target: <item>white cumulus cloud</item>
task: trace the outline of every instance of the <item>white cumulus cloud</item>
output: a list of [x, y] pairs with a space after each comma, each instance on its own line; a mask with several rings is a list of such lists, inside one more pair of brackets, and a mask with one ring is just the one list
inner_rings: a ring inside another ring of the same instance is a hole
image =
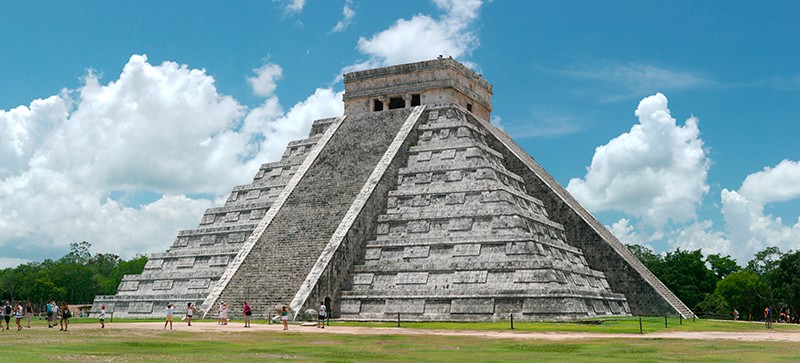
[[669, 221], [683, 222], [695, 219], [697, 207], [709, 189], [706, 180], [710, 162], [703, 148], [703, 142], [699, 135], [698, 122], [693, 116], [687, 119], [684, 125], [678, 125], [670, 114], [667, 99], [662, 93], [642, 99], [635, 113], [640, 121], [628, 131], [597, 148], [584, 178], [572, 178], [566, 188], [590, 211], [616, 210], [640, 218], [653, 228], [660, 228]]
[[253, 69], [253, 72], [257, 75], [248, 78], [248, 81], [251, 85], [255, 94], [261, 96], [267, 97], [273, 94], [277, 86], [276, 82], [282, 77], [283, 71], [280, 65], [268, 63], [259, 68]]
[[739, 190], [739, 193], [751, 200], [764, 203], [780, 201], [784, 201], [800, 197], [800, 162], [788, 160], [784, 160], [774, 167], [766, 167], [761, 171], [751, 174], [746, 177]]
[[757, 252], [771, 246], [779, 247], [783, 251], [800, 249], [800, 217], [797, 221], [785, 224], [781, 218], [764, 213], [764, 203], [757, 201], [751, 200], [736, 191], [723, 189], [721, 193], [722, 209], [732, 248], [731, 256], [740, 257], [740, 261], [747, 261]]
[[435, 58], [440, 55], [458, 58], [468, 57], [479, 44], [479, 39], [472, 29], [472, 24], [478, 17], [482, 0], [434, 0], [435, 5], [444, 12], [439, 18], [434, 18], [428, 15], [422, 14], [415, 15], [410, 19], [399, 19], [393, 25], [369, 38], [361, 37], [358, 42], [358, 50], [370, 58], [366, 61], [347, 68], [345, 72], [356, 71], [375, 67], [419, 61]]
[[[261, 105], [250, 108], [217, 91], [214, 78], [202, 70], [171, 62], [152, 65], [144, 55], [133, 55], [115, 80], [104, 83], [91, 71], [85, 76], [84, 85], [74, 91], [34, 101], [29, 105], [0, 111], [0, 249], [0, 263], [57, 257], [64, 253], [69, 243], [84, 240], [91, 242], [97, 251], [118, 253], [127, 258], [137, 253], [162, 251], [171, 244], [178, 230], [196, 227], [203, 210], [215, 204], [208, 199], [188, 196], [195, 194], [207, 195], [216, 201], [223, 200], [233, 185], [249, 183], [260, 164], [279, 159], [288, 141], [306, 138], [313, 120], [342, 114], [341, 92], [318, 88], [312, 95], [285, 111], [274, 94], [275, 80], [280, 76], [280, 66], [268, 64], [256, 70], [251, 85], [266, 98]], [[130, 204], [125, 195], [149, 194], [151, 199]]]

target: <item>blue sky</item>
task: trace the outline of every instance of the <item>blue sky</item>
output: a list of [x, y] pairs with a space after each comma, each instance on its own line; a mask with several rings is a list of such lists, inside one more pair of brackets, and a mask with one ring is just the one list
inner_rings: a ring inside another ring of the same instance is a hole
[[296, 0], [265, 2], [83, 2], [59, 3], [3, 2], [0, 6], [0, 42], [5, 56], [0, 59], [0, 266], [62, 256], [70, 242], [88, 240], [99, 251], [124, 255], [166, 250], [179, 230], [195, 227], [204, 209], [221, 203], [233, 185], [249, 183], [259, 164], [279, 158], [287, 141], [305, 137], [313, 119], [341, 114], [342, 72], [451, 55], [481, 73], [494, 86], [493, 119], [624, 241], [649, 245], [659, 252], [679, 247], [732, 255], [744, 263], [764, 247], [774, 245], [784, 250], [800, 248], [800, 154], [797, 106], [800, 100], [800, 6], [796, 2], [690, 1], [653, 2], [459, 1], [442, 0], [401, 2]]

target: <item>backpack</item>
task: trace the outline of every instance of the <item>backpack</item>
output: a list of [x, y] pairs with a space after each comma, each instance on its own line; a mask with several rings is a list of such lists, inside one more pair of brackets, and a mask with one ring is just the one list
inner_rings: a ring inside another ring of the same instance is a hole
[[6, 305], [5, 309], [5, 313], [6, 315], [10, 315], [12, 309], [10, 305]]

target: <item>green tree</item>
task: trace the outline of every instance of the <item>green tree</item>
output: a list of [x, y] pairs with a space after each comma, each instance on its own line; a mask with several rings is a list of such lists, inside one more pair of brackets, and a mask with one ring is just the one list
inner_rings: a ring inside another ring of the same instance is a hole
[[796, 315], [800, 310], [800, 251], [786, 253], [777, 261], [777, 265], [772, 270], [771, 276], [776, 299], [775, 303], [780, 306], [789, 306]]
[[736, 261], [729, 256], [725, 256], [723, 257], [718, 254], [714, 254], [706, 256], [706, 261], [710, 266], [712, 271], [719, 279], [723, 279], [728, 275], [732, 273], [740, 270], [741, 268], [736, 262]]
[[755, 272], [747, 269], [732, 273], [717, 283], [715, 293], [721, 295], [729, 303], [730, 307], [738, 310], [742, 316], [746, 316], [748, 320], [753, 320], [754, 313], [758, 312], [768, 303], [769, 289], [767, 284]]
[[759, 275], [764, 276], [769, 275], [776, 266], [782, 255], [781, 250], [777, 247], [766, 247], [764, 250], [757, 252], [752, 260], [748, 262], [746, 268], [751, 271]]
[[725, 297], [716, 292], [714, 293], [705, 295], [704, 300], [697, 304], [694, 312], [699, 315], [714, 318], [728, 318], [732, 317], [732, 310]]
[[652, 272], [689, 307], [694, 309], [696, 305], [705, 299], [705, 295], [714, 292], [718, 279], [714, 274], [707, 266], [700, 250], [690, 251], [686, 251], [679, 249], [667, 253], [659, 267]]
[[656, 254], [649, 248], [641, 245], [635, 244], [627, 244], [626, 246], [630, 252], [652, 272], [654, 269], [658, 269], [663, 261], [662, 257]]

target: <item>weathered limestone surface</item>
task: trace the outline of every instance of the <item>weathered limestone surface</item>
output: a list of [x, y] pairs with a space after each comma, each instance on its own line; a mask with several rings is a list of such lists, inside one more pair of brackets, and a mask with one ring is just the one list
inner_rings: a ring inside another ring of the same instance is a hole
[[377, 218], [377, 237], [367, 242], [363, 260], [354, 267], [350, 288], [342, 293], [340, 315], [345, 318], [364, 320], [394, 319], [399, 311], [405, 320], [497, 320], [516, 312], [518, 319], [547, 320], [630, 314], [625, 296], [611, 291], [603, 273], [589, 268], [581, 250], [565, 244], [563, 226], [549, 219], [542, 202], [526, 193], [523, 179], [505, 168], [502, 154], [486, 145], [487, 132], [463, 111], [455, 107], [435, 107], [428, 110], [417, 128], [418, 142], [409, 148], [404, 167], [397, 171], [397, 186], [389, 191], [386, 207]]
[[693, 312], [679, 299], [654, 275], [609, 231], [586, 210], [531, 157], [526, 153], [505, 133], [482, 120], [478, 120], [491, 134], [489, 144], [504, 155], [509, 169], [523, 177], [527, 190], [534, 196], [543, 201], [552, 218], [564, 226], [567, 243], [584, 251], [589, 265], [605, 274], [612, 290], [624, 294], [627, 298], [633, 315], [673, 315], [678, 314], [686, 318], [694, 316]]
[[679, 314], [687, 318], [694, 314], [626, 249], [620, 242], [507, 135], [490, 124], [492, 86], [481, 77], [450, 58], [432, 60], [345, 74], [345, 116], [315, 122], [308, 139], [292, 142], [280, 161], [264, 164], [250, 184], [235, 187], [224, 206], [207, 210], [196, 229], [180, 232], [170, 250], [152, 255], [142, 275], [125, 276], [116, 295], [96, 297], [94, 311], [103, 303], [118, 316], [145, 317], [163, 315], [163, 305], [175, 303], [180, 314], [188, 302], [196, 302], [206, 317], [216, 316], [218, 303], [224, 299], [231, 307], [229, 317], [237, 318], [242, 302], [249, 301], [257, 318], [269, 316], [276, 305], [289, 305], [295, 314], [318, 307], [319, 301], [326, 301], [331, 316], [363, 320], [394, 320], [399, 312], [404, 320], [499, 320], [511, 313], [522, 320], [559, 320], [598, 316]]
[[[254, 316], [270, 316], [275, 305], [289, 305], [359, 192], [392, 141], [409, 113], [409, 108], [376, 114], [370, 113], [348, 116], [343, 122], [286, 200], [222, 292], [215, 305], [221, 300], [239, 307], [243, 301], [248, 301], [254, 308]], [[213, 315], [217, 309], [210, 309]]]
[[124, 276], [116, 295], [96, 296], [92, 310], [97, 313], [104, 304], [109, 312], [114, 312], [116, 317], [161, 317], [165, 306], [169, 303], [176, 304], [176, 313], [184, 313], [188, 301], [197, 304], [203, 301], [242, 246], [308, 153], [334, 119], [323, 119], [315, 122], [307, 139], [290, 142], [280, 161], [263, 164], [250, 184], [234, 187], [224, 206], [207, 209], [196, 229], [180, 231], [172, 246], [165, 252], [151, 254], [142, 274]]

